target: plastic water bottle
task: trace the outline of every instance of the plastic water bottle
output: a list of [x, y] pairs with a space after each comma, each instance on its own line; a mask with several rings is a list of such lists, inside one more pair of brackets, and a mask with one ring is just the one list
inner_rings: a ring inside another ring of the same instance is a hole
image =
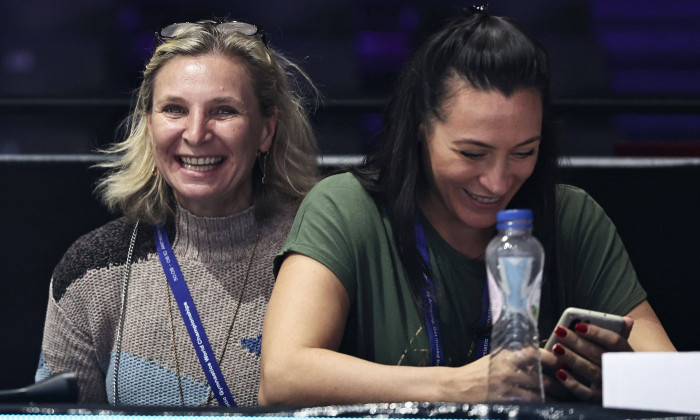
[[544, 401], [544, 394], [537, 325], [544, 258], [544, 250], [540, 243], [532, 234], [532, 210], [517, 209], [500, 211], [497, 216], [497, 236], [490, 241], [486, 251], [487, 276], [493, 323], [491, 338], [491, 355], [489, 367], [488, 401]]

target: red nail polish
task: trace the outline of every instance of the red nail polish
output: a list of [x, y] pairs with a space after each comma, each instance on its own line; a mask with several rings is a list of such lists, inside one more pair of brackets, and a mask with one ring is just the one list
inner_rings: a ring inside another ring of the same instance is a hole
[[582, 333], [587, 333], [588, 331], [588, 326], [584, 323], [577, 323], [575, 326], [575, 330]]
[[557, 378], [562, 382], [567, 380], [568, 379], [568, 375], [567, 374], [564, 370], [561, 369], [556, 372], [556, 374]]
[[554, 331], [555, 335], [559, 337], [566, 337], [567, 333], [566, 329], [561, 326], [557, 326]]
[[559, 355], [564, 355], [566, 352], [564, 348], [564, 347], [559, 344], [555, 344], [552, 350], [554, 354]]

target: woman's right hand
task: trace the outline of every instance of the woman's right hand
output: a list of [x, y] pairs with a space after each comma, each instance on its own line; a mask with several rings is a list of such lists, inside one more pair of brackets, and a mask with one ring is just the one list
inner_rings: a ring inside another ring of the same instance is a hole
[[461, 367], [455, 368], [445, 368], [444, 374], [446, 379], [444, 388], [438, 392], [445, 396], [439, 401], [464, 402], [481, 402], [486, 401], [488, 388], [489, 370], [489, 365], [490, 355], [486, 355], [473, 362]]
[[539, 384], [532, 381], [533, 376], [526, 373], [528, 369], [535, 366], [522, 366], [521, 361], [529, 359], [527, 363], [531, 365], [533, 358], [524, 357], [510, 358], [503, 352], [495, 357], [500, 357], [499, 363], [489, 369], [493, 355], [488, 355], [460, 368], [453, 369], [454, 383], [450, 388], [445, 390], [445, 399], [439, 399], [443, 401], [479, 403], [491, 400], [500, 400], [499, 395], [506, 395], [510, 398], [515, 396], [524, 401], [539, 401], [540, 397], [539, 390]]

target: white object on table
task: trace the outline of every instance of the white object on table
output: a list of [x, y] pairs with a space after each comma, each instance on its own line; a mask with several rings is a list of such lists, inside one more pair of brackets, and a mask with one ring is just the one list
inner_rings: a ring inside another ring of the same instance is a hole
[[603, 353], [602, 362], [603, 407], [670, 412], [692, 414], [700, 414], [700, 352], [618, 352]]

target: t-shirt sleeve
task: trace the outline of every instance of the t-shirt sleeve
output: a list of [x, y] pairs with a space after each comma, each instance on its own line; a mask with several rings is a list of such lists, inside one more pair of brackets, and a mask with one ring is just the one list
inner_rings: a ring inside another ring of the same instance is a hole
[[285, 244], [273, 263], [276, 276], [285, 257], [290, 253], [299, 253], [318, 261], [330, 269], [344, 285], [350, 296], [354, 295], [356, 288], [357, 266], [362, 263], [367, 250], [367, 244], [380, 228], [376, 224], [381, 222], [377, 207], [372, 199], [352, 174], [347, 173], [329, 177], [323, 180], [311, 190], [300, 206]]
[[567, 306], [575, 306], [622, 315], [626, 314], [638, 304], [646, 299], [646, 293], [639, 282], [629, 257], [615, 226], [598, 203], [589, 195], [576, 187], [559, 186], [559, 247], [563, 282], [567, 290]]

